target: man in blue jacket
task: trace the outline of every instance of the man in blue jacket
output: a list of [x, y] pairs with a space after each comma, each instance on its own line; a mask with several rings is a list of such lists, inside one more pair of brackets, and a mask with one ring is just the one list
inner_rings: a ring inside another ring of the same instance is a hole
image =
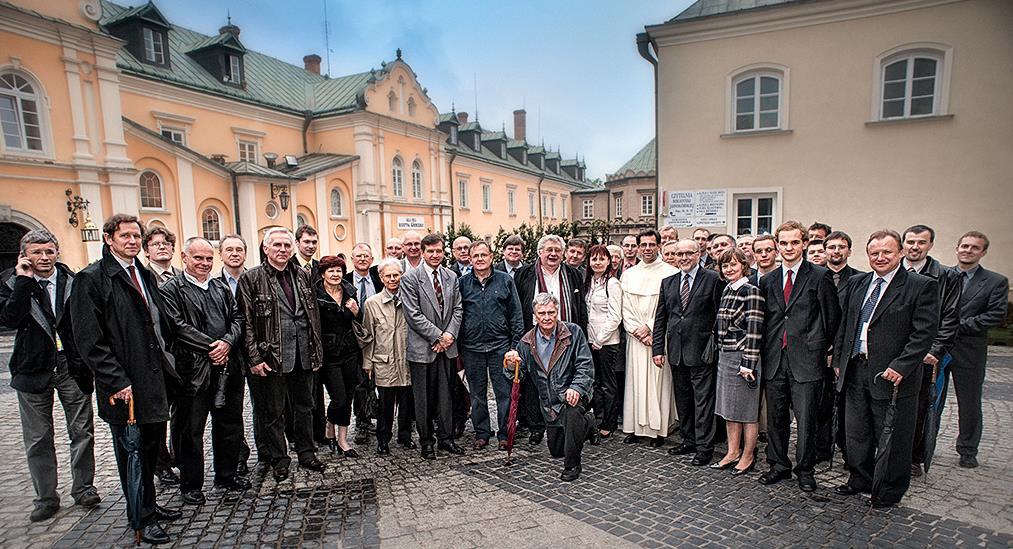
[[[558, 321], [558, 300], [549, 293], [539, 293], [534, 297], [533, 304], [536, 326], [521, 338], [517, 351], [520, 362], [520, 372], [522, 376], [530, 375], [537, 391], [541, 410], [547, 426], [547, 443], [551, 456], [564, 458], [564, 468], [560, 477], [564, 482], [575, 481], [581, 474], [581, 453], [585, 441], [593, 437], [596, 432], [594, 417], [588, 410], [594, 379], [591, 352], [583, 331], [573, 323]], [[512, 366], [506, 366], [503, 373], [509, 377], [513, 375]]]

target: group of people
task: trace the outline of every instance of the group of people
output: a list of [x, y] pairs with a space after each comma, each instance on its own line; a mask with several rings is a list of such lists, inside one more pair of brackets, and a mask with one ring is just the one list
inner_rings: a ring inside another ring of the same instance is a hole
[[[10, 366], [19, 401], [27, 457], [36, 495], [31, 521], [46, 520], [59, 510], [53, 427], [53, 393], [58, 395], [67, 417], [75, 502], [95, 506], [92, 395], [94, 390], [100, 417], [110, 425], [122, 484], [128, 483], [123, 430], [135, 420], [141, 435], [143, 503], [139, 518], [145, 542], [170, 542], [159, 523], [182, 515], [155, 503], [154, 479], [180, 484], [184, 504], [204, 504], [204, 433], [210, 417], [214, 485], [227, 490], [247, 490], [249, 449], [244, 428], [244, 385], [248, 384], [253, 406], [253, 437], [259, 464], [279, 482], [288, 478], [293, 452], [300, 468], [324, 472], [319, 447], [351, 460], [360, 456], [348, 437], [354, 415], [354, 442], [361, 448], [375, 432], [377, 455], [389, 455], [396, 420], [397, 444], [426, 458], [466, 452], [457, 442], [470, 415], [476, 452], [495, 441], [505, 451], [511, 427], [535, 446], [545, 438], [551, 456], [563, 459], [562, 481], [580, 478], [583, 446], [622, 431], [625, 442], [662, 446], [677, 424], [681, 441], [667, 453], [692, 456], [690, 464], [745, 475], [756, 467], [758, 439], [765, 435], [767, 469], [758, 480], [769, 485], [796, 475], [802, 491], [815, 491], [814, 469], [840, 446], [851, 478], [835, 490], [843, 495], [872, 491], [873, 458], [888, 403], [895, 401], [897, 422], [884, 488], [871, 495], [872, 506], [891, 506], [901, 499], [925, 454], [919, 446], [933, 370], [949, 361], [961, 413], [957, 449], [962, 467], [977, 466], [987, 330], [1005, 319], [1009, 282], [978, 264], [989, 248], [986, 235], [970, 231], [957, 242], [957, 267], [947, 268], [928, 255], [936, 236], [929, 226], [873, 233], [865, 244], [872, 274], [848, 267], [852, 239], [821, 224], [784, 223], [771, 235], [733, 237], [700, 229], [681, 241], [675, 227], [643, 231], [615, 246], [545, 235], [538, 241], [535, 261], [524, 263], [524, 242], [517, 234], [506, 239], [499, 263], [487, 241], [410, 232], [386, 242], [384, 257], [376, 263], [370, 244], [356, 243], [349, 259], [340, 254], [316, 259], [317, 232], [311, 227], [267, 229], [258, 266], [246, 270], [247, 243], [241, 235], [227, 235], [216, 244], [223, 271], [212, 274], [216, 246], [201, 237], [187, 238], [180, 247], [183, 271], [171, 266], [177, 237], [161, 226], [146, 230], [137, 217], [117, 213], [104, 223], [103, 258], [76, 274], [58, 261], [59, 243], [47, 231], [31, 231], [22, 239], [19, 263], [0, 279], [0, 324], [18, 331]], [[522, 384], [517, 427], [508, 424], [512, 384]], [[793, 415], [798, 433], [794, 467], [787, 448]], [[726, 453], [715, 461], [715, 446], [724, 436]], [[495, 398], [496, 418], [489, 417], [489, 385]]]

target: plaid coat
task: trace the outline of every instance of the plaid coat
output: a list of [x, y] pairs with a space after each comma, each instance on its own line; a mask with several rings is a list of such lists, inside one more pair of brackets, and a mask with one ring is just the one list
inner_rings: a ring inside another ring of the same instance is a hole
[[729, 284], [723, 291], [717, 316], [717, 326], [718, 346], [721, 351], [743, 351], [740, 367], [753, 370], [755, 375], [759, 376], [759, 369], [763, 335], [764, 308], [764, 298], [757, 287], [747, 282], [736, 288]]

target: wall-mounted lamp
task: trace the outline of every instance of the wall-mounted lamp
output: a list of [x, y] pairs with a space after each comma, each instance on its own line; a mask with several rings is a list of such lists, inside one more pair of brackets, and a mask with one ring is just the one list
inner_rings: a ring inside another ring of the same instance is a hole
[[268, 152], [263, 154], [264, 159], [267, 163], [267, 168], [275, 168], [276, 161], [278, 157], [278, 154], [272, 152]]
[[289, 200], [290, 196], [288, 190], [288, 185], [278, 185], [271, 183], [271, 198], [273, 199], [278, 198], [282, 210], [287, 210], [289, 205]]
[[81, 229], [82, 239], [85, 242], [96, 242], [100, 240], [99, 230], [90, 217], [88, 209], [90, 202], [78, 195], [74, 195], [70, 188], [65, 191], [67, 198], [67, 209], [69, 213], [68, 223], [76, 229], [79, 225], [79, 211], [84, 211], [84, 225]]

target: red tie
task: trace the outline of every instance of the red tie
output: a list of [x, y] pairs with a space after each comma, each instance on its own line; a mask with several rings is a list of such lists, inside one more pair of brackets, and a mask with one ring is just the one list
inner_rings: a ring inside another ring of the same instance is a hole
[[[786, 274], [787, 278], [783, 290], [783, 294], [786, 307], [790, 300], [793, 287], [792, 275], [794, 271], [787, 270]], [[782, 349], [787, 348], [787, 331], [786, 326], [782, 337]]]
[[147, 306], [147, 301], [139, 280], [136, 274], [136, 270], [134, 265], [129, 265], [128, 269], [130, 276], [135, 287], [141, 296]]

